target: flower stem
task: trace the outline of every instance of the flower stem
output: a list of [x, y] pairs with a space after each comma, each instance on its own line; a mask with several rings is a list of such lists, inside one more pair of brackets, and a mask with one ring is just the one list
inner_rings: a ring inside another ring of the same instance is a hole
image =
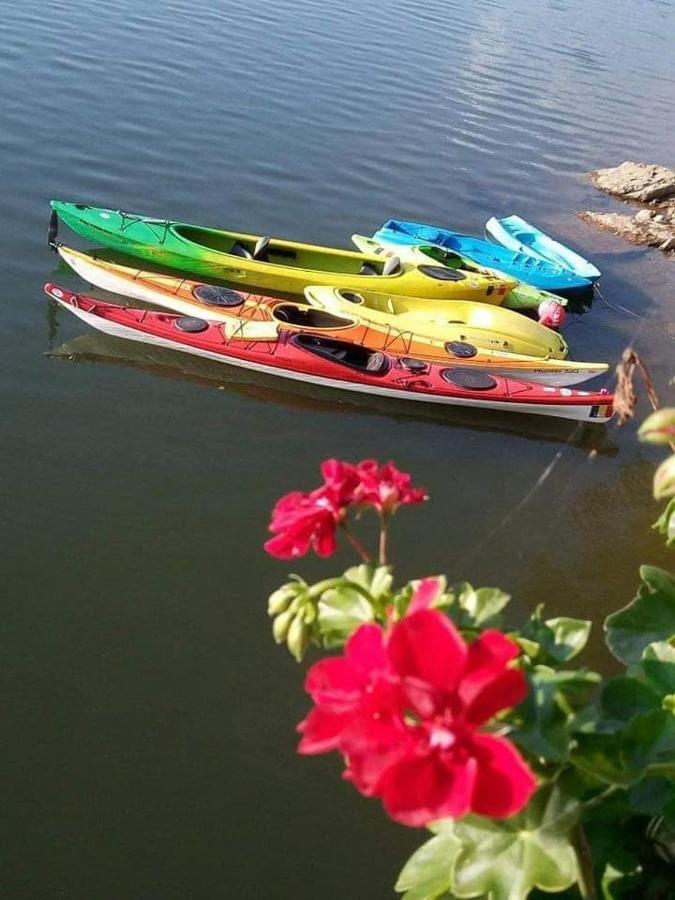
[[380, 515], [380, 526], [379, 549], [379, 565], [386, 565], [388, 561], [388, 549], [389, 527], [389, 517], [386, 513]]
[[573, 843], [574, 849], [577, 859], [579, 874], [578, 884], [580, 893], [583, 900], [598, 900], [598, 896], [596, 890], [591, 850], [582, 824], [580, 822], [573, 831]]
[[364, 546], [358, 538], [349, 531], [347, 524], [344, 521], [341, 526], [349, 542], [365, 563], [372, 563], [373, 558], [369, 551]]

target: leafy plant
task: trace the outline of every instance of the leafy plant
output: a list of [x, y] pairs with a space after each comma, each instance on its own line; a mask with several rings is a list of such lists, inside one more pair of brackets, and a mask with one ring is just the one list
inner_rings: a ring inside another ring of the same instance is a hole
[[[513, 900], [542, 897], [667, 900], [675, 889], [675, 577], [660, 569], [644, 565], [635, 599], [605, 620], [605, 642], [625, 671], [608, 680], [576, 663], [588, 640], [592, 623], [568, 617], [547, 618], [541, 605], [516, 628], [505, 630], [504, 612], [511, 598], [499, 589], [449, 583], [441, 575], [397, 585], [387, 560], [390, 519], [400, 507], [420, 502], [427, 496], [394, 466], [365, 461], [354, 466], [332, 460], [323, 464], [324, 485], [309, 493], [288, 495], [275, 506], [269, 551], [290, 559], [314, 549], [322, 556], [335, 549], [337, 534], [343, 532], [363, 561], [339, 576], [310, 585], [296, 575], [270, 596], [268, 607], [275, 637], [301, 662], [310, 646], [343, 651], [312, 664], [305, 685], [315, 705], [301, 725], [300, 753], [339, 752], [345, 761], [345, 776], [365, 796], [381, 798], [388, 815], [405, 825], [428, 828], [431, 835], [404, 865], [395, 888], [408, 900], [452, 900], [458, 898]], [[380, 522], [377, 563], [351, 531], [352, 521], [373, 510]], [[675, 418], [662, 415], [643, 434], [671, 428]], [[658, 481], [664, 491], [670, 474]]]

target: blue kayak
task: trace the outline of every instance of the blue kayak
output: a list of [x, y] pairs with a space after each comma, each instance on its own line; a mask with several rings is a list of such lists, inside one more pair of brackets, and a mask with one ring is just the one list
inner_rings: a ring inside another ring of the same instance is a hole
[[395, 219], [390, 219], [373, 235], [374, 239], [405, 245], [431, 244], [455, 251], [481, 265], [499, 270], [533, 286], [553, 292], [568, 292], [588, 290], [592, 282], [558, 265], [539, 259], [527, 253], [513, 251], [480, 238], [455, 232], [435, 226]]
[[488, 238], [512, 251], [526, 253], [538, 259], [558, 265], [569, 270], [577, 275], [590, 281], [597, 281], [602, 274], [594, 265], [579, 254], [549, 236], [516, 214], [500, 219], [493, 217], [486, 222], [485, 231]]

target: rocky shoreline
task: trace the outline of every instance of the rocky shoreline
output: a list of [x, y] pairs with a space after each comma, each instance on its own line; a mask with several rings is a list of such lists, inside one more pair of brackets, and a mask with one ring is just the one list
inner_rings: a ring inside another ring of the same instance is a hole
[[627, 161], [618, 166], [597, 170], [590, 173], [590, 179], [598, 189], [629, 202], [640, 203], [641, 207], [635, 214], [613, 213], [602, 213], [591, 211], [580, 212], [579, 217], [584, 221], [622, 237], [633, 243], [656, 247], [672, 255], [675, 250], [675, 170], [663, 166]]

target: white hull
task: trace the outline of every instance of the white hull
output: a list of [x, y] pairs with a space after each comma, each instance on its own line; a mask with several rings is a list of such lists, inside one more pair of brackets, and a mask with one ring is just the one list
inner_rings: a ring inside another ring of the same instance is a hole
[[[156, 305], [186, 315], [204, 317], [203, 305], [184, 300], [176, 296], [167, 297], [165, 292], [154, 289], [146, 284], [121, 277], [71, 254], [64, 248], [59, 248], [59, 253], [72, 269], [84, 280], [101, 289], [144, 302]], [[495, 363], [484, 367], [471, 366], [471, 370], [478, 370], [501, 376], [553, 387], [565, 387], [579, 384], [605, 373], [608, 367], [601, 365], [590, 368], [577, 368], [569, 363], [558, 368], [547, 368], [515, 369], [511, 367], [498, 365], [496, 356]], [[208, 310], [208, 320], [213, 321], [231, 322], [232, 317], [223, 313], [216, 307]], [[167, 276], [174, 280], [176, 276]]]
[[590, 418], [591, 407], [587, 405], [528, 404], [497, 401], [459, 398], [450, 396], [432, 395], [356, 383], [307, 374], [231, 357], [225, 358], [220, 354], [175, 342], [123, 326], [87, 312], [55, 298], [60, 305], [67, 309], [93, 328], [113, 336], [162, 347], [247, 369], [293, 380], [317, 384], [328, 387], [401, 399], [448, 405], [462, 406], [549, 416], [594, 423], [608, 422], [608, 418]]

